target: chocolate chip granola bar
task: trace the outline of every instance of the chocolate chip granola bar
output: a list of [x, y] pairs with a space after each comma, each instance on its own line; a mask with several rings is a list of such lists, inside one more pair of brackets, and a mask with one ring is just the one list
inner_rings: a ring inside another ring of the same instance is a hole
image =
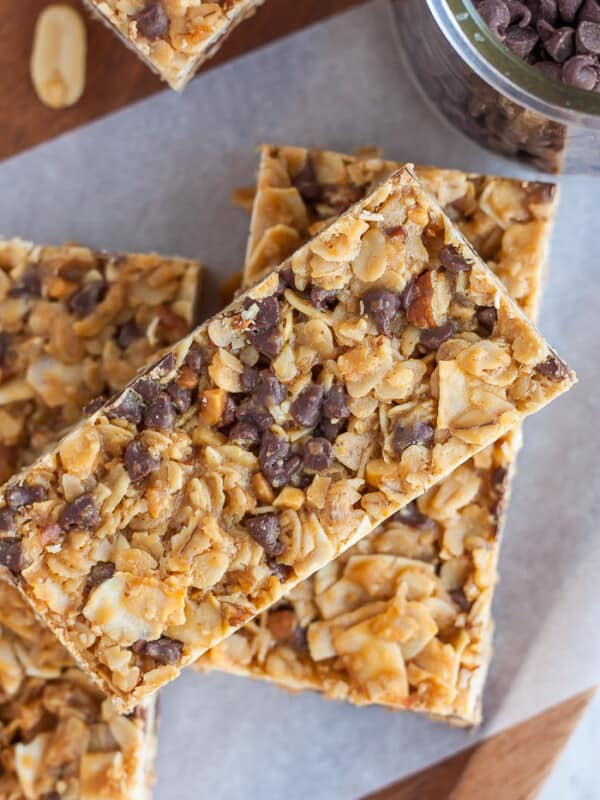
[[[217, 668], [233, 673], [269, 679], [291, 689], [311, 689], [359, 704], [376, 703], [424, 712], [461, 725], [479, 722], [481, 693], [491, 653], [491, 601], [495, 583], [500, 533], [521, 435], [517, 428], [483, 451], [309, 579], [300, 584], [273, 607], [203, 656], [196, 665], [202, 670]], [[244, 277], [245, 286], [285, 258], [337, 214], [400, 167], [373, 155], [359, 158], [336, 153], [266, 145], [262, 149]], [[500, 277], [524, 311], [535, 317], [539, 305], [556, 196], [554, 185], [466, 174], [458, 171], [419, 167], [416, 174]], [[399, 627], [399, 635], [389, 635], [392, 618]]]
[[275, 271], [194, 332], [0, 492], [0, 558], [38, 613], [122, 710], [130, 708], [317, 569], [328, 563], [473, 455], [572, 385], [574, 377], [406, 167], [336, 220]]
[[153, 699], [149, 699], [129, 716], [119, 716], [112, 705], [76, 666], [67, 652], [48, 629], [41, 625], [16, 589], [6, 581], [0, 580], [0, 796], [5, 800], [25, 800], [36, 798], [51, 800], [145, 800], [150, 798], [155, 747], [155, 709]]
[[174, 89], [181, 91], [201, 65], [216, 52], [225, 38], [235, 27], [254, 13], [264, 0], [216, 0], [212, 3], [201, 0], [84, 0], [85, 4], [116, 32], [126, 45], [132, 49], [145, 63]]

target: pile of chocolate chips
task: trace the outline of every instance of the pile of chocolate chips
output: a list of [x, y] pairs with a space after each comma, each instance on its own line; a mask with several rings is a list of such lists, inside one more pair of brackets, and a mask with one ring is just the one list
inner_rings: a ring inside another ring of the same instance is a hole
[[479, 0], [475, 4], [479, 13], [496, 37], [501, 41], [516, 55], [539, 70], [547, 77], [580, 89], [600, 92], [600, 0]]

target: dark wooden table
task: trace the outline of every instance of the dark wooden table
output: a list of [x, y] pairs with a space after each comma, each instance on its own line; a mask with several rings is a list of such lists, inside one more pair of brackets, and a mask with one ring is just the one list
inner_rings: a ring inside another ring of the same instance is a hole
[[[0, 135], [0, 159], [6, 158], [128, 105], [163, 88], [163, 84], [102, 24], [88, 19], [88, 63], [86, 88], [82, 99], [72, 108], [58, 111], [49, 109], [39, 102], [32, 88], [29, 75], [29, 60], [34, 25], [40, 10], [49, 4], [48, 0], [0, 0], [0, 117], [2, 124]], [[565, 703], [372, 796], [370, 800], [528, 800], [537, 796], [547, 776], [593, 693], [589, 691]], [[204, 69], [213, 69], [227, 61], [336, 13], [347, 10], [364, 0], [269, 0], [254, 18], [239, 27]], [[60, 0], [79, 7], [77, 0]]]

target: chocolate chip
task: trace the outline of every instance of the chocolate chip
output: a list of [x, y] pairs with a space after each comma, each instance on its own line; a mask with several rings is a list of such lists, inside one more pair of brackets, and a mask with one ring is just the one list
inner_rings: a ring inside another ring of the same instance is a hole
[[361, 187], [351, 183], [341, 184], [329, 183], [322, 186], [321, 198], [324, 203], [334, 209], [337, 214], [341, 214], [365, 195], [364, 191]]
[[448, 320], [447, 322], [438, 327], [429, 329], [421, 330], [420, 335], [420, 344], [430, 351], [438, 350], [442, 343], [453, 337], [456, 332], [456, 325], [453, 320]]
[[144, 331], [140, 328], [134, 320], [130, 320], [120, 327], [117, 336], [117, 340], [118, 344], [121, 349], [126, 349], [135, 341], [136, 341], [144, 335]]
[[217, 428], [226, 428], [233, 424], [236, 418], [237, 405], [231, 394], [227, 394], [223, 410]]
[[84, 596], [89, 595], [91, 591], [104, 582], [112, 578], [116, 569], [114, 562], [99, 562], [93, 566], [88, 575], [84, 589]]
[[146, 403], [152, 402], [158, 395], [160, 391], [160, 386], [159, 382], [151, 378], [143, 377], [137, 380], [131, 387], [142, 399]]
[[508, 6], [501, 0], [485, 0], [477, 4], [477, 10], [494, 35], [501, 39], [505, 36], [508, 27], [511, 21], [511, 15]]
[[508, 28], [504, 41], [507, 47], [516, 55], [522, 59], [526, 59], [534, 49], [539, 39], [538, 33], [531, 27], [523, 28], [517, 25]]
[[292, 267], [286, 267], [279, 272], [280, 283], [281, 282], [284, 288], [290, 288], [294, 290], [296, 289], [295, 280], [295, 276]]
[[169, 19], [161, 0], [153, 0], [143, 7], [142, 10], [132, 16], [137, 25], [137, 30], [139, 34], [150, 40], [155, 40], [159, 38], [167, 36], [169, 32]]
[[583, 55], [577, 55], [572, 57], [563, 65], [562, 74], [562, 78], [563, 82], [576, 88], [587, 90], [593, 90], [598, 80], [598, 72], [595, 65], [595, 61], [591, 56]]
[[237, 420], [246, 421], [253, 423], [261, 432], [267, 431], [274, 421], [272, 416], [268, 409], [255, 398], [251, 398], [241, 403], [237, 408], [236, 413]]
[[534, 18], [543, 20], [553, 25], [556, 25], [558, 21], [558, 7], [557, 0], [529, 0], [529, 4], [533, 9], [533, 14]]
[[384, 228], [384, 234], [389, 238], [399, 238], [405, 241], [408, 237], [408, 232], [405, 226], [401, 225], [396, 225], [394, 226], [389, 226]]
[[130, 441], [125, 449], [123, 459], [126, 469], [132, 481], [136, 482], [141, 480], [157, 470], [160, 466], [160, 458], [151, 455], [151, 454], [141, 441], [135, 439]]
[[311, 384], [304, 389], [292, 403], [290, 407], [290, 413], [294, 421], [299, 425], [305, 427], [314, 427], [320, 419], [324, 393], [322, 386], [315, 384]]
[[317, 180], [316, 173], [310, 157], [307, 157], [305, 163], [300, 171], [292, 180], [292, 184], [297, 190], [305, 201], [311, 203], [315, 203], [320, 199], [321, 193], [321, 188]]
[[546, 360], [535, 367], [536, 371], [545, 377], [554, 382], [562, 380], [570, 375], [567, 368], [556, 355], [551, 354]]
[[176, 410], [180, 413], [184, 413], [190, 408], [192, 401], [192, 393], [189, 389], [183, 388], [174, 381], [167, 385], [167, 392]]
[[176, 358], [173, 352], [169, 352], [149, 367], [148, 370], [159, 374], [161, 377], [174, 370], [176, 363]]
[[263, 474], [273, 487], [280, 488], [290, 483], [293, 477], [302, 464], [298, 456], [291, 454], [291, 448], [289, 442], [268, 430], [263, 437], [259, 454], [259, 461]]
[[11, 344], [11, 338], [9, 334], [2, 331], [0, 334], [0, 367], [5, 366], [7, 362], [7, 358], [8, 354]]
[[259, 373], [257, 369], [251, 368], [245, 368], [243, 372], [240, 377], [240, 383], [243, 391], [247, 392], [251, 392], [255, 389], [258, 378]]
[[557, 186], [554, 184], [539, 182], [530, 182], [527, 187], [529, 202], [536, 204], [544, 204], [552, 202], [556, 195]]
[[293, 567], [277, 562], [275, 558], [267, 557], [266, 560], [266, 564], [273, 575], [278, 579], [280, 583], [284, 583], [290, 578], [293, 573]]
[[94, 280], [84, 285], [72, 294], [68, 301], [68, 305], [69, 309], [79, 316], [84, 317], [89, 315], [104, 298], [109, 288], [105, 280]]
[[152, 641], [140, 640], [133, 645], [132, 649], [136, 654], [148, 657], [159, 663], [166, 665], [174, 665], [180, 662], [184, 645], [181, 641], [164, 636]]
[[279, 539], [280, 529], [278, 516], [275, 514], [265, 514], [257, 516], [250, 517], [245, 520], [244, 525], [247, 532], [265, 551], [268, 556], [279, 556], [284, 552], [285, 546]]
[[394, 514], [393, 519], [409, 527], [421, 530], [427, 529], [435, 524], [433, 520], [420, 512], [416, 501], [412, 501], [407, 505]]
[[498, 314], [496, 308], [493, 306], [478, 306], [476, 309], [475, 316], [481, 331], [485, 336], [489, 336], [492, 334], [498, 318]]
[[442, 247], [439, 253], [439, 259], [441, 265], [447, 272], [454, 273], [471, 270], [472, 266], [459, 252], [454, 245], [447, 245]]
[[329, 419], [323, 418], [315, 432], [316, 434], [325, 438], [330, 442], [334, 442], [337, 438], [345, 429], [347, 424], [346, 420], [341, 419], [339, 420], [333, 421]]
[[31, 485], [24, 483], [14, 484], [8, 487], [5, 494], [6, 503], [11, 510], [16, 511], [25, 506], [28, 506], [34, 503], [43, 501], [47, 496], [47, 489], [40, 485]]
[[588, 21], [583, 21], [577, 26], [576, 35], [577, 52], [599, 55], [600, 53], [600, 23]]
[[462, 612], [468, 612], [470, 609], [472, 604], [467, 598], [465, 594], [463, 589], [457, 589], [459, 590], [454, 590], [449, 593], [451, 597], [454, 602]]
[[148, 406], [144, 412], [143, 419], [145, 428], [155, 428], [169, 430], [174, 427], [177, 417], [175, 409], [167, 392], [160, 392], [156, 398]]
[[510, 16], [510, 25], [518, 24], [521, 27], [528, 27], [532, 20], [532, 15], [530, 9], [525, 4], [519, 0], [504, 0], [509, 10]]
[[108, 417], [111, 419], [124, 419], [132, 423], [137, 426], [141, 423], [143, 414], [143, 405], [138, 394], [128, 389], [115, 406], [108, 411]]
[[325, 396], [322, 409], [323, 415], [331, 420], [346, 419], [350, 417], [350, 411], [348, 405], [348, 396], [343, 385], [339, 384], [333, 384]]
[[[268, 297], [258, 303], [258, 311], [248, 332], [248, 339], [259, 351], [269, 358], [275, 358], [283, 345], [283, 338], [279, 326], [281, 318], [281, 312], [278, 300], [274, 297]], [[257, 301], [250, 301], [249, 306], [255, 305]]]
[[305, 443], [303, 453], [303, 466], [307, 469], [317, 471], [321, 471], [327, 469], [331, 464], [333, 457], [333, 449], [331, 444], [326, 438], [318, 437], [310, 439]]
[[235, 424], [231, 429], [229, 433], [229, 441], [245, 449], [250, 449], [260, 443], [260, 433], [257, 427], [250, 422], [243, 421]]
[[90, 416], [100, 409], [106, 403], [108, 398], [103, 395], [95, 398], [88, 403], [84, 406], [83, 411], [84, 415]]
[[396, 456], [400, 457], [407, 448], [413, 445], [422, 445], [429, 447], [433, 445], [434, 437], [434, 429], [428, 424], [421, 421], [405, 424], [399, 421], [394, 425], [392, 436], [392, 447]]
[[583, 0], [558, 0], [558, 8], [560, 16], [564, 22], [571, 23], [575, 22], [579, 10], [582, 4]]
[[37, 268], [33, 265], [29, 265], [25, 270], [18, 284], [9, 291], [9, 296], [14, 297], [28, 297], [37, 298], [42, 296], [42, 284], [40, 275]]
[[4, 509], [0, 509], [0, 533], [14, 533], [15, 531], [14, 516], [11, 510], [7, 508], [2, 508]]
[[588, 21], [600, 23], [600, 3], [596, 0], [584, 0], [578, 18], [578, 22]]
[[315, 285], [311, 285], [309, 291], [309, 298], [312, 305], [319, 310], [331, 311], [339, 302], [336, 291], [323, 289]]
[[84, 493], [65, 506], [60, 515], [58, 521], [59, 525], [65, 530], [77, 529], [92, 530], [98, 527], [101, 522], [101, 518], [92, 495], [88, 493]]
[[392, 335], [392, 324], [394, 317], [400, 308], [400, 297], [390, 291], [383, 289], [372, 289], [365, 294], [362, 299], [366, 313], [374, 323], [379, 333], [389, 337]]
[[185, 363], [189, 368], [195, 372], [201, 372], [206, 361], [205, 354], [201, 347], [195, 344], [190, 349], [185, 359]]
[[21, 571], [23, 567], [22, 550], [21, 540], [16, 538], [0, 539], [0, 565], [5, 567], [14, 575], [18, 575]]
[[553, 60], [558, 63], [562, 63], [573, 55], [575, 47], [575, 31], [571, 28], [563, 27], [554, 31], [549, 38], [545, 40], [544, 45], [546, 50]]
[[286, 389], [276, 377], [268, 370], [262, 370], [258, 375], [255, 384], [255, 396], [259, 403], [265, 405], [271, 404], [278, 405], [283, 402], [286, 396]]
[[414, 276], [402, 290], [400, 297], [401, 306], [406, 312], [410, 307], [414, 299], [417, 289], [417, 282], [420, 276]]
[[502, 467], [497, 467], [492, 473], [491, 478], [491, 482], [493, 489], [497, 492], [501, 491], [505, 487], [508, 476], [508, 472], [506, 468]]

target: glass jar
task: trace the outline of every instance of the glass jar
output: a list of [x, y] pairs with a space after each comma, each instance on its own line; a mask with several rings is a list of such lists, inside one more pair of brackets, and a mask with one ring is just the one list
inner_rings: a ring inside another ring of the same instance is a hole
[[581, 90], [550, 80], [514, 55], [497, 40], [476, 11], [471, 0], [394, 0], [392, 5], [398, 36], [405, 58], [405, 64], [429, 100], [456, 127], [471, 138], [491, 149], [547, 172], [600, 173], [600, 94]]

